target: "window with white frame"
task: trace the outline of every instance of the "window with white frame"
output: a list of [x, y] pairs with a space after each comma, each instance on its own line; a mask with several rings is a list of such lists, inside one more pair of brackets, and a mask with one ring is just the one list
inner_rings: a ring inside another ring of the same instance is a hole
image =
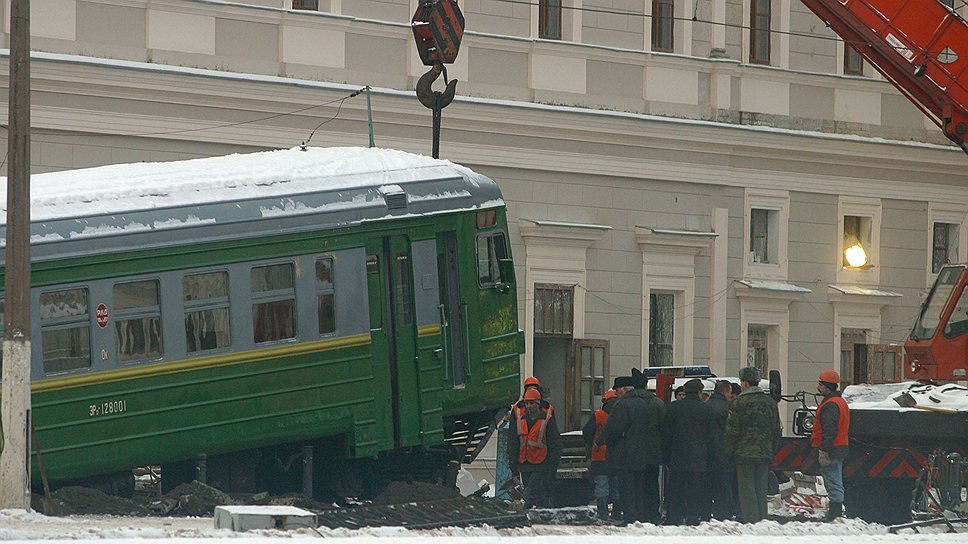
[[937, 273], [944, 264], [964, 262], [968, 253], [968, 233], [963, 226], [968, 222], [968, 207], [949, 203], [932, 203], [928, 205], [927, 237], [926, 244], [927, 249], [926, 286], [930, 286], [934, 283]]
[[750, 0], [750, 40], [749, 59], [751, 63], [762, 64], [770, 64], [771, 60], [771, 46], [770, 48], [772, 12], [771, 0]]
[[760, 279], [786, 280], [788, 264], [788, 230], [790, 201], [788, 191], [748, 190], [745, 196], [746, 203], [745, 224], [745, 246], [744, 277]]
[[560, 40], [562, 37], [562, 0], [539, 0], [538, 5], [539, 14], [538, 29], [539, 38]]
[[653, 0], [652, 15], [652, 50], [657, 51], [672, 52], [674, 48], [675, 9], [674, 0]]
[[654, 367], [674, 365], [675, 330], [676, 314], [675, 293], [666, 291], [652, 290], [649, 295], [649, 364]]
[[932, 230], [932, 257], [931, 261], [932, 273], [935, 274], [939, 272], [942, 266], [959, 261], [959, 234], [960, 226], [958, 223], [940, 222], [934, 222]]
[[747, 333], [747, 357], [746, 366], [754, 366], [760, 370], [762, 376], [767, 376], [769, 368], [769, 326], [765, 325], [749, 324]]
[[881, 204], [879, 199], [852, 197], [839, 197], [839, 231], [838, 245], [839, 265], [837, 275], [837, 283], [858, 283], [875, 284], [879, 282], [879, 237], [881, 221]]

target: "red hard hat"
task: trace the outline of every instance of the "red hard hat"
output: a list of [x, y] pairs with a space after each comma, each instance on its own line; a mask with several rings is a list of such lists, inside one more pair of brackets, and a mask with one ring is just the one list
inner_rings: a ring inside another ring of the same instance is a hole
[[540, 387], [541, 385], [540, 381], [535, 377], [531, 376], [533, 377], [528, 377], [524, 382], [524, 387], [526, 388], [529, 386], [535, 386]]
[[617, 398], [618, 394], [614, 389], [610, 389], [603, 394], [602, 399], [603, 401], [611, 399]]
[[535, 389], [531, 388], [524, 392], [523, 400], [528, 401], [541, 401], [541, 396], [540, 392]]
[[822, 382], [826, 382], [836, 384], [840, 384], [840, 377], [837, 371], [833, 369], [825, 369], [819, 374], [818, 381]]

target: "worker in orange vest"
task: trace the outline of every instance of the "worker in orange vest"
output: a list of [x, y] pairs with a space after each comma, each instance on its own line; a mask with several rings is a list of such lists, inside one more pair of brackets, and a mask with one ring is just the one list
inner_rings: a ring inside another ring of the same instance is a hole
[[818, 450], [818, 460], [829, 498], [829, 508], [826, 520], [833, 520], [843, 514], [844, 490], [842, 471], [844, 461], [848, 456], [848, 438], [850, 419], [849, 407], [839, 391], [840, 377], [834, 369], [826, 369], [819, 374], [817, 390], [825, 397], [817, 408], [811, 440], [812, 446]]
[[[525, 394], [530, 388], [535, 390], [541, 395], [541, 401], [540, 403], [543, 410], [550, 413], [552, 418], [554, 415], [554, 410], [552, 406], [548, 401], [544, 399], [544, 392], [540, 382], [537, 378], [532, 376], [524, 380], [523, 387]], [[512, 413], [514, 421], [516, 422], [523, 416], [525, 409], [524, 399], [518, 401], [512, 408]]]
[[582, 429], [583, 437], [586, 447], [586, 457], [590, 458], [589, 474], [594, 480], [594, 495], [596, 500], [597, 514], [600, 519], [607, 519], [609, 515], [609, 510], [608, 506], [611, 493], [609, 482], [609, 474], [606, 463], [606, 454], [607, 446], [596, 443], [608, 419], [608, 413], [618, 397], [618, 393], [613, 388], [602, 394], [602, 408], [596, 411], [593, 417], [588, 420]]
[[516, 430], [509, 435], [508, 454], [508, 462], [513, 474], [520, 474], [524, 492], [525, 508], [542, 507], [551, 507], [551, 486], [561, 458], [562, 446], [559, 431], [552, 415], [553, 410], [543, 408], [541, 395], [536, 388], [527, 388], [524, 394], [523, 401], [524, 411], [520, 418], [515, 418]]

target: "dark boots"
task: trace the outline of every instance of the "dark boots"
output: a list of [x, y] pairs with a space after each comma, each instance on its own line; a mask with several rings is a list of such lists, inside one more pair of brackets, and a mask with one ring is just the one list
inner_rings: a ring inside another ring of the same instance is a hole
[[599, 519], [603, 520], [607, 520], [609, 517], [608, 498], [598, 498], [596, 501], [597, 511], [597, 515]]
[[832, 521], [837, 518], [842, 516], [843, 512], [843, 504], [836, 502], [829, 502], [829, 509], [826, 517], [826, 521]]

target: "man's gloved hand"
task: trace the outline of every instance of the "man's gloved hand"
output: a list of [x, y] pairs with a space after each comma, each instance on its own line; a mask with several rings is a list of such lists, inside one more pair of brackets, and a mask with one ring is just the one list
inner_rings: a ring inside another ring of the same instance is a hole
[[824, 450], [818, 450], [818, 460], [819, 466], [824, 467], [828, 467], [831, 463], [831, 459], [828, 452]]

